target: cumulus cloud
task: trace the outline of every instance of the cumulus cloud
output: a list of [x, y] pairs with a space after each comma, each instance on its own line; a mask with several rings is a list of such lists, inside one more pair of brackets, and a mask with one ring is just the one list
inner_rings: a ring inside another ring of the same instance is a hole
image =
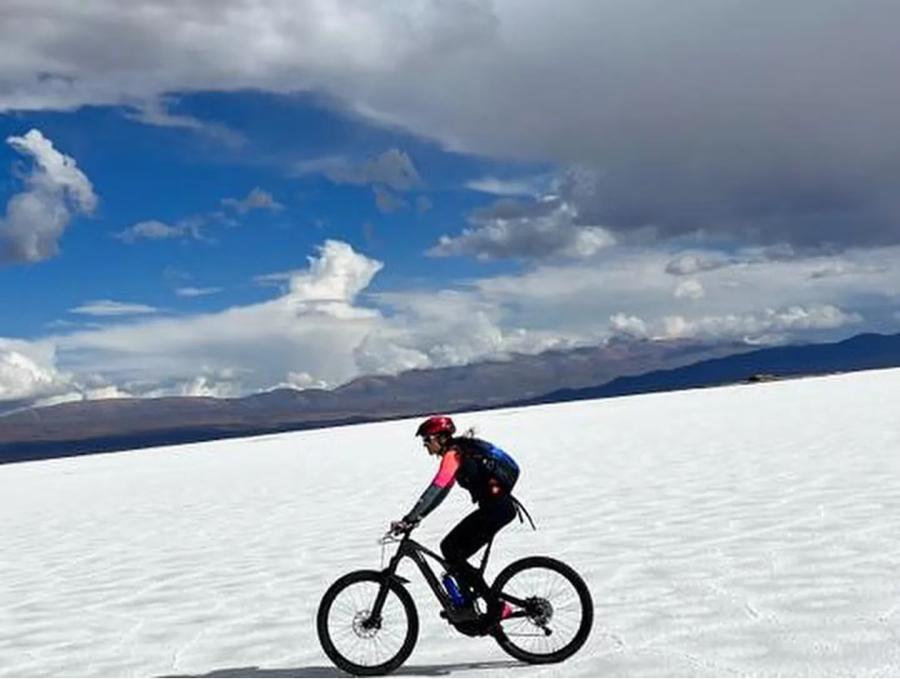
[[609, 325], [612, 335], [663, 340], [688, 338], [717, 341], [744, 341], [748, 343], [776, 343], [786, 341], [792, 333], [800, 331], [840, 329], [861, 323], [863, 319], [861, 315], [843, 310], [833, 305], [815, 304], [807, 306], [793, 306], [779, 309], [767, 308], [759, 311], [718, 315], [700, 315], [692, 318], [679, 315], [664, 316], [648, 321], [636, 316], [619, 313], [611, 317]]
[[505, 199], [473, 212], [469, 219], [470, 226], [457, 236], [442, 236], [437, 244], [427, 252], [433, 256], [453, 256], [468, 255], [483, 260], [507, 258], [541, 259], [559, 257], [579, 259], [591, 257], [601, 250], [614, 244], [615, 240], [603, 227], [576, 225], [577, 212], [572, 205], [552, 195], [539, 200], [527, 203]]
[[[802, 324], [799, 319], [782, 327], [783, 336], [806, 342], [841, 337], [847, 330], [861, 327], [854, 322], [858, 316], [865, 320], [867, 330], [896, 332], [896, 321], [889, 315], [900, 301], [900, 270], [888, 264], [900, 255], [897, 247], [846, 251], [840, 255], [823, 255], [759, 262], [751, 266], [724, 267], [694, 274], [689, 280], [695, 279], [703, 290], [703, 298], [673, 297], [673, 278], [664, 270], [673, 255], [659, 249], [615, 247], [601, 252], [588, 264], [577, 262], [539, 265], [523, 273], [493, 276], [473, 281], [471, 295], [504, 311], [502, 327], [517, 326], [588, 342], [601, 340], [605, 335], [631, 332], [640, 336], [642, 322], [649, 336], [666, 336], [662, 323], [665, 317], [681, 317], [691, 328], [712, 326], [702, 318], [766, 318], [765, 309], [784, 310], [795, 308], [810, 310], [841, 309], [844, 315], [813, 314], [830, 322]], [[856, 271], [840, 277], [810, 278], [810, 274], [839, 260]], [[733, 322], [723, 326], [734, 331], [731, 337], [723, 330], [718, 337], [739, 340], [764, 328]], [[752, 255], [739, 251], [734, 254], [737, 259], [749, 259]], [[770, 329], [775, 329], [775, 321], [770, 318]], [[613, 323], [605, 320], [620, 315]]]
[[33, 128], [23, 136], [9, 136], [6, 141], [12, 148], [33, 161], [33, 166], [25, 178], [26, 190], [12, 196], [8, 202], [5, 215], [0, 218], [0, 263], [36, 262], [48, 259], [58, 254], [60, 238], [74, 216], [79, 214], [90, 215], [95, 210], [98, 200], [90, 181], [78, 167], [74, 159], [59, 152], [39, 130]]
[[418, 368], [439, 367], [463, 365], [477, 360], [506, 358], [515, 353], [538, 353], [545, 350], [573, 346], [577, 342], [556, 331], [526, 329], [504, 322], [504, 309], [476, 295], [454, 290], [442, 290], [437, 292], [385, 293], [377, 296], [378, 300], [392, 311], [387, 323], [376, 328], [354, 352], [359, 369], [365, 373], [391, 373]]
[[359, 293], [368, 286], [373, 278], [383, 268], [383, 263], [358, 254], [346, 243], [334, 240], [328, 240], [319, 248], [319, 257], [308, 257], [309, 267], [308, 271], [291, 275], [289, 299], [293, 302], [318, 308], [325, 308], [338, 312], [343, 304], [348, 310]]
[[56, 369], [53, 346], [45, 343], [34, 343], [0, 338], [0, 402], [24, 402], [57, 394], [68, 389], [70, 378]]
[[729, 314], [721, 316], [704, 316], [694, 319], [688, 319], [682, 316], [667, 316], [662, 321], [662, 331], [659, 337], [668, 338], [698, 337], [715, 339], [732, 338], [745, 338], [750, 340], [762, 335], [770, 342], [781, 339], [784, 334], [791, 331], [820, 330], [840, 328], [862, 322], [863, 318], [857, 313], [849, 313], [835, 306], [827, 305], [793, 306], [782, 309], [767, 308], [761, 312], [744, 314]]
[[622, 313], [618, 313], [610, 317], [610, 327], [613, 336], [623, 336], [644, 339], [649, 336], [649, 332], [647, 324], [644, 320], [636, 316]]
[[360, 374], [352, 353], [365, 336], [385, 322], [379, 311], [359, 305], [357, 298], [383, 265], [353, 250], [348, 244], [336, 241], [325, 241], [306, 269], [291, 272], [280, 296], [261, 303], [190, 316], [139, 318], [98, 328], [55, 335], [46, 339], [57, 348], [57, 361], [74, 373], [102, 374], [109, 384], [119, 385], [130, 393], [145, 396], [189, 393], [231, 395], [266, 389], [289, 380], [291, 373], [311, 375], [311, 384], [336, 385]]
[[[50, 396], [37, 398], [30, 406], [35, 407], [46, 407], [70, 402], [134, 397], [136, 394], [129, 393], [114, 385], [107, 385], [96, 387], [73, 384], [66, 385], [69, 390]], [[0, 402], [1, 409], [4, 403]]]
[[240, 396], [241, 392], [240, 384], [229, 381], [216, 381], [206, 376], [199, 376], [178, 385], [178, 395], [184, 396], [224, 398]]
[[148, 305], [129, 303], [125, 303], [112, 300], [94, 300], [71, 309], [69, 313], [93, 316], [118, 316], [148, 314], [158, 313], [158, 309]]
[[[362, 374], [451, 365], [595, 343], [611, 337], [654, 338], [691, 337], [710, 340], [755, 342], [837, 339], [861, 327], [889, 330], [896, 327], [895, 311], [900, 307], [900, 247], [849, 250], [837, 255], [802, 256], [706, 270], [675, 280], [665, 267], [678, 254], [653, 248], [623, 247], [602, 249], [590, 262], [576, 260], [539, 264], [524, 272], [479, 278], [441, 290], [411, 289], [372, 293], [370, 285], [383, 266], [345, 243], [326, 240], [303, 268], [277, 275], [282, 288], [267, 301], [200, 314], [172, 317], [139, 315], [90, 329], [62, 329], [36, 343], [0, 340], [0, 354], [8, 357], [4, 383], [11, 399], [77, 399], [95, 394], [170, 395], [184, 394], [239, 395], [286, 385], [298, 388], [333, 387]], [[703, 287], [703, 298], [673, 297], [673, 285], [694, 280]], [[841, 265], [845, 275], [812, 278], [814, 272]], [[737, 261], [753, 259], [754, 252], [732, 252]]]
[[705, 290], [700, 282], [694, 279], [690, 279], [679, 282], [674, 291], [674, 296], [679, 299], [693, 299], [695, 300], [703, 298], [705, 294]]

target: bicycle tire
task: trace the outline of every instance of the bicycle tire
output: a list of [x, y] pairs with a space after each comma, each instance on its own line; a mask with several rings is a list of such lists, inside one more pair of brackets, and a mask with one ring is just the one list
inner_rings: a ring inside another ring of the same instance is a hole
[[322, 598], [317, 615], [317, 631], [321, 647], [330, 660], [341, 670], [357, 676], [371, 676], [387, 674], [395, 670], [405, 662], [414, 648], [417, 640], [419, 628], [418, 614], [411, 596], [402, 584], [392, 579], [388, 581], [388, 598], [393, 593], [398, 599], [407, 620], [407, 628], [402, 644], [396, 653], [383, 662], [373, 665], [360, 664], [342, 654], [335, 643], [329, 628], [329, 621], [335, 601], [342, 592], [353, 585], [360, 583], [370, 582], [377, 586], [381, 585], [385, 577], [380, 571], [363, 570], [349, 573], [341, 577], [328, 588]]
[[502, 622], [493, 633], [494, 638], [503, 650], [512, 657], [530, 664], [546, 664], [560, 662], [570, 657], [580, 649], [588, 639], [593, 623], [593, 602], [587, 585], [574, 569], [559, 560], [541, 556], [533, 556], [514, 562], [501, 571], [493, 585], [494, 594], [502, 599], [503, 588], [518, 574], [528, 570], [543, 570], [555, 572], [570, 584], [577, 594], [581, 609], [581, 618], [575, 633], [570, 641], [560, 648], [546, 653], [538, 653], [521, 647], [514, 641], [515, 637], [509, 634], [503, 626], [507, 623]]

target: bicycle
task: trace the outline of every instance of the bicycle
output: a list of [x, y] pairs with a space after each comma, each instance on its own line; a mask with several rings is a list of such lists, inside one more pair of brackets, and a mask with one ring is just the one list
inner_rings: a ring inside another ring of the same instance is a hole
[[[419, 618], [415, 604], [405, 585], [411, 581], [397, 574], [399, 563], [409, 557], [418, 567], [442, 608], [441, 616], [458, 631], [468, 636], [484, 634], [479, 624], [459, 615], [459, 610], [424, 557], [429, 556], [449, 571], [449, 565], [442, 557], [411, 539], [410, 529], [397, 535], [390, 533], [381, 538], [383, 564], [385, 545], [395, 543], [399, 546], [387, 567], [380, 570], [359, 570], [344, 575], [331, 585], [322, 597], [317, 615], [317, 631], [322, 649], [335, 665], [346, 672], [359, 676], [387, 674], [399, 668], [411, 654], [418, 638]], [[537, 664], [562, 662], [579, 650], [588, 638], [593, 622], [593, 602], [587, 586], [574, 569], [558, 560], [543, 556], [530, 556], [511, 563], [499, 573], [491, 587], [491, 592], [512, 609], [489, 633], [506, 653], [523, 662]], [[484, 573], [493, 542], [486, 545], [479, 571]], [[482, 615], [477, 602], [471, 602], [477, 615]]]

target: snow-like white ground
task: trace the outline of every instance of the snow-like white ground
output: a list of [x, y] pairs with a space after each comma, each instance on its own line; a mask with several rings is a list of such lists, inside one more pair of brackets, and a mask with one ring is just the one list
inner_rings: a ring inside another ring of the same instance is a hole
[[[437, 616], [437, 607], [410, 562], [401, 572], [413, 578], [422, 627], [417, 647], [401, 673], [424, 675], [532, 676], [899, 675], [900, 658], [900, 369], [837, 376], [459, 415], [458, 421], [513, 452], [525, 470], [517, 493], [538, 521], [538, 533], [515, 523], [498, 538], [492, 571], [527, 553], [552, 554], [570, 563], [584, 575], [595, 597], [595, 628], [583, 651], [562, 665], [534, 667], [512, 662], [491, 640], [460, 637]], [[380, 566], [378, 539], [389, 521], [403, 515], [431, 479], [435, 464], [414, 441], [412, 420], [0, 467], [0, 676], [340, 676], [320, 650], [313, 621], [319, 598], [330, 582], [348, 570]], [[466, 491], [456, 489], [415, 535], [434, 545], [470, 507]]]

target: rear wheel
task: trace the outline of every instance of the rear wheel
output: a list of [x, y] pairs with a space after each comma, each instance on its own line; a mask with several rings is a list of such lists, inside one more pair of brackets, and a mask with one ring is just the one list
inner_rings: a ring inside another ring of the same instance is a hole
[[501, 648], [514, 658], [533, 664], [562, 662], [579, 650], [588, 638], [593, 622], [593, 603], [589, 590], [581, 577], [569, 566], [557, 560], [539, 556], [526, 558], [512, 563], [499, 574], [492, 588], [500, 599], [505, 600], [507, 595], [523, 602], [523, 606], [512, 604], [511, 614], [501, 621], [494, 635]]
[[320, 604], [317, 617], [317, 630], [321, 646], [326, 654], [337, 667], [351, 674], [362, 676], [387, 674], [400, 667], [410, 655], [416, 643], [418, 632], [418, 617], [412, 598], [404, 587], [394, 580], [388, 580], [386, 600], [378, 620], [371, 615], [374, 602], [386, 578], [378, 571], [358, 571], [346, 575], [335, 582], [325, 593]]

